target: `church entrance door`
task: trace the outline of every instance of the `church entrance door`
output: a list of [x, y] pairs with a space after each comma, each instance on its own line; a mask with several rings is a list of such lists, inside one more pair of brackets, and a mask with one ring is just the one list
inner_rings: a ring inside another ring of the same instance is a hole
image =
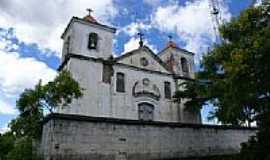
[[154, 117], [154, 106], [152, 104], [146, 103], [140, 103], [138, 106], [138, 110], [139, 120], [148, 121], [153, 121]]

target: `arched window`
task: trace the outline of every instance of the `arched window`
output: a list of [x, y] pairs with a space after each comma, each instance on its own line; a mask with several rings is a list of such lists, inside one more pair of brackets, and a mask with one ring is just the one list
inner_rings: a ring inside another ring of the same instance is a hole
[[117, 72], [119, 73], [116, 74], [116, 91], [119, 92], [125, 92], [125, 77], [124, 73]]
[[182, 71], [185, 73], [189, 73], [188, 60], [187, 62], [186, 58], [182, 57], [181, 59], [181, 63]]
[[88, 44], [88, 48], [91, 49], [96, 49], [97, 48], [98, 38], [98, 34], [97, 33], [93, 33], [93, 32], [89, 34]]
[[152, 104], [143, 102], [144, 103], [140, 103], [138, 106], [138, 119], [144, 121], [153, 121], [154, 119], [154, 106]]

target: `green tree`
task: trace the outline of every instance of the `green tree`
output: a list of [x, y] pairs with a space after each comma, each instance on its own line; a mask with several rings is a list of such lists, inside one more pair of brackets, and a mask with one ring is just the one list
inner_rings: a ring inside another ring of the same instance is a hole
[[241, 125], [250, 124], [255, 121], [258, 123], [259, 131], [257, 135], [250, 139], [248, 143], [243, 144], [242, 150], [241, 159], [256, 160], [270, 159], [270, 154], [268, 151], [270, 147], [270, 125], [269, 121], [270, 115], [270, 53], [270, 7], [269, 2], [257, 7], [250, 8], [242, 12], [240, 16], [235, 18], [230, 22], [220, 27], [220, 31], [223, 41], [219, 44], [215, 45], [211, 51], [203, 57], [201, 69], [196, 75], [195, 81], [184, 83], [185, 90], [176, 92], [174, 100], [179, 101], [184, 98], [189, 100], [186, 102], [187, 109], [194, 108], [198, 108], [207, 103], [211, 103], [214, 107], [210, 117], [218, 119], [221, 123], [237, 125]]
[[6, 156], [9, 152], [9, 151], [13, 149], [14, 147], [15, 138], [11, 132], [8, 132], [2, 135], [0, 133], [0, 160], [4, 160], [6, 157]]
[[39, 155], [34, 153], [33, 151], [35, 150], [32, 142], [34, 141], [30, 138], [24, 137], [23, 138], [17, 139], [13, 149], [9, 151], [7, 155], [6, 154], [6, 159], [9, 160], [40, 160], [42, 159]]
[[16, 104], [18, 109], [20, 113], [19, 116], [10, 123], [10, 127], [13, 133], [14, 133], [18, 136], [24, 136], [26, 135], [33, 138], [39, 138], [41, 134], [42, 125], [40, 124], [43, 119], [46, 112], [53, 113], [56, 108], [60, 106], [64, 107], [71, 103], [72, 99], [76, 99], [82, 96], [82, 90], [77, 82], [71, 77], [70, 73], [66, 71], [62, 71], [55, 79], [47, 84], [43, 85], [39, 82], [33, 89], [26, 89], [21, 95]]
[[215, 106], [213, 116], [217, 117], [221, 122], [239, 125], [255, 121], [258, 115], [267, 112], [269, 109], [270, 92], [270, 77], [269, 73], [270, 69], [270, 56], [269, 52], [270, 48], [270, 17], [269, 13], [270, 9], [269, 5], [265, 5], [255, 8], [250, 8], [241, 13], [239, 17], [235, 18], [230, 22], [222, 26], [220, 30], [223, 39], [223, 42], [214, 46], [213, 50], [208, 53], [203, 59], [201, 66], [201, 70], [197, 73], [195, 81], [182, 84], [187, 88], [183, 91], [177, 91], [175, 95], [175, 100], [178, 101], [184, 98], [190, 99], [187, 103], [187, 107], [200, 107], [207, 102], [211, 102]]
[[17, 101], [16, 106], [19, 111], [19, 115], [9, 123], [10, 131], [6, 133], [0, 137], [0, 158], [4, 160], [6, 159], [11, 160], [34, 159], [38, 159], [34, 154], [33, 142], [39, 142], [42, 132], [42, 123], [44, 116], [48, 113], [53, 113], [56, 108], [60, 106], [64, 107], [70, 104], [74, 98], [75, 99], [82, 97], [82, 89], [76, 81], [72, 77], [70, 73], [66, 71], [62, 71], [54, 80], [46, 84], [42, 85], [41, 81], [32, 89], [27, 89], [22, 93]]

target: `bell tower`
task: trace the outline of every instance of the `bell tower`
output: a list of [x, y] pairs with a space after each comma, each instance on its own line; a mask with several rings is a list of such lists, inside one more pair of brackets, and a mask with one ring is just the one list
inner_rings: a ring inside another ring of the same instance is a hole
[[95, 58], [100, 58], [105, 59], [109, 58], [112, 54], [113, 37], [117, 29], [102, 24], [97, 21], [91, 14], [93, 11], [92, 9], [86, 9], [89, 13], [84, 17], [83, 18], [73, 17], [69, 23], [61, 37], [64, 41], [63, 45], [62, 54], [62, 62], [68, 54], [74, 54]]
[[169, 40], [167, 44], [165, 49], [164, 49], [159, 53], [159, 57], [167, 64], [170, 71], [179, 76], [185, 77], [188, 78], [193, 78], [194, 76], [194, 68], [193, 70], [194, 62], [194, 53], [188, 51], [184, 49], [178, 47], [176, 43], [173, 41], [171, 36], [169, 36]]

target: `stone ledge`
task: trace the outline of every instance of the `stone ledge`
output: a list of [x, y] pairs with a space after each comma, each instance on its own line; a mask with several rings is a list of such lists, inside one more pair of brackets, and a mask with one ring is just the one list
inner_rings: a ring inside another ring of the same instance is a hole
[[95, 117], [79, 115], [71, 114], [66, 114], [54, 113], [46, 116], [43, 121], [43, 124], [46, 124], [48, 121], [56, 119], [62, 120], [81, 121], [90, 122], [109, 123], [127, 125], [142, 125], [161, 126], [167, 127], [186, 128], [201, 129], [205, 128], [212, 129], [234, 130], [256, 130], [259, 128], [253, 127], [246, 127], [227, 125], [215, 125], [195, 124], [187, 123], [171, 122], [151, 121], [142, 121], [138, 120], [120, 119], [116, 118], [100, 117]]

